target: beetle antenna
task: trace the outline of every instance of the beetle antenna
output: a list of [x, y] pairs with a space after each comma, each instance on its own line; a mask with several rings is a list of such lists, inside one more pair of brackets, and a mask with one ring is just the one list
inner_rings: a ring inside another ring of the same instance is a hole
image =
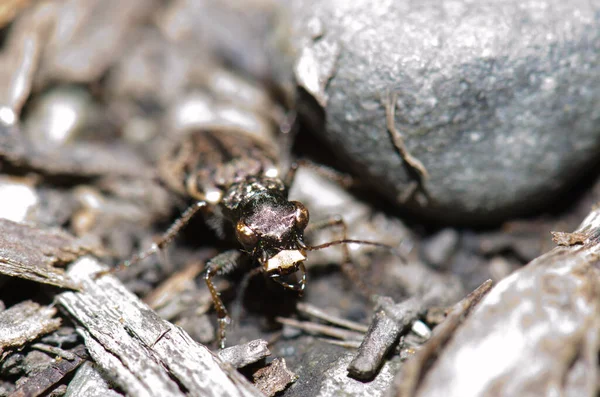
[[308, 246], [304, 248], [310, 251], [314, 251], [326, 248], [332, 246], [342, 244], [357, 244], [374, 246], [386, 249], [394, 254], [394, 255], [399, 257], [406, 264], [406, 259], [404, 255], [395, 247], [391, 246], [387, 244], [376, 242], [363, 240], [347, 239], [343, 239], [341, 240], [336, 240], [326, 243], [314, 246]]

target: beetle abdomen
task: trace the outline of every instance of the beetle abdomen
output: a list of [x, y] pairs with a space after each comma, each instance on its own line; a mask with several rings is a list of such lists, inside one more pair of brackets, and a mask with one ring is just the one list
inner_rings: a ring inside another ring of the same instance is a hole
[[161, 177], [169, 187], [183, 195], [188, 195], [197, 200], [204, 200], [216, 205], [220, 200], [224, 191], [234, 184], [251, 177], [263, 176], [278, 177], [277, 160], [275, 153], [275, 147], [259, 141], [241, 132], [218, 130], [214, 131], [201, 130], [192, 132], [171, 148], [159, 163], [159, 172]]

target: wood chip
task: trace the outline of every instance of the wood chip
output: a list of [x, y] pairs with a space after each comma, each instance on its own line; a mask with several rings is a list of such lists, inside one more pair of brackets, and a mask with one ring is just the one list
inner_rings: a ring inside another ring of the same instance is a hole
[[5, 275], [23, 278], [37, 282], [58, 286], [63, 288], [78, 289], [78, 285], [66, 275], [64, 271], [56, 267], [73, 261], [83, 254], [90, 252], [91, 248], [83, 246], [79, 240], [59, 229], [43, 229], [6, 220], [0, 218], [0, 273]]
[[73, 354], [74, 360], [56, 359], [54, 363], [30, 378], [21, 385], [8, 397], [34, 397], [42, 395], [63, 380], [63, 378], [76, 369], [86, 360], [87, 355], [82, 345], [70, 351]]
[[55, 317], [56, 313], [56, 308], [47, 306], [42, 306], [37, 303], [30, 301], [25, 301], [13, 306], [6, 310], [0, 312], [0, 357], [7, 348], [12, 347], [21, 346], [30, 341], [34, 340], [40, 336], [54, 331], [59, 328], [61, 324], [61, 320]]
[[381, 309], [376, 312], [372, 323], [355, 357], [348, 367], [348, 371], [351, 376], [357, 379], [364, 380], [369, 380], [374, 378], [382, 364], [385, 356], [392, 346], [397, 342], [400, 335], [409, 331], [412, 324], [423, 312], [423, 305], [422, 300], [415, 298], [409, 299], [396, 305], [390, 298], [382, 297], [379, 301], [378, 305]]
[[350, 376], [356, 379], [365, 380], [373, 379], [381, 365], [384, 357], [389, 349], [395, 344], [399, 337], [399, 328], [395, 321], [391, 318], [383, 311], [378, 311], [375, 315], [368, 332], [360, 346], [357, 354], [348, 367], [348, 372]]
[[587, 235], [583, 233], [578, 233], [556, 232], [551, 232], [553, 242], [560, 246], [570, 246], [583, 244], [587, 239]]
[[236, 368], [241, 368], [245, 366], [256, 362], [270, 355], [271, 353], [268, 348], [268, 342], [264, 340], [258, 339], [246, 343], [230, 347], [219, 351], [218, 356], [222, 361], [230, 364]]
[[204, 264], [200, 262], [192, 262], [183, 269], [175, 273], [162, 283], [148, 295], [144, 298], [144, 302], [155, 310], [165, 306], [170, 301], [177, 298], [184, 290], [193, 288], [195, 285], [194, 280], [204, 268]]
[[111, 388], [109, 384], [106, 380], [100, 373], [96, 365], [88, 361], [78, 368], [76, 373], [72, 380], [70, 381], [64, 397], [79, 397], [83, 396], [88, 397], [118, 397], [122, 395]]
[[294, 382], [297, 380], [297, 376], [287, 368], [284, 358], [277, 358], [268, 366], [260, 369], [253, 374], [254, 385], [265, 394], [269, 396], [273, 396], [277, 393], [284, 390], [289, 384]]
[[104, 276], [94, 280], [93, 275], [107, 268], [91, 258], [85, 257], [77, 261], [69, 271], [69, 275], [82, 285], [82, 292], [66, 292], [58, 296], [57, 301], [82, 325], [78, 330], [84, 337], [86, 346], [95, 362], [130, 396], [260, 396], [260, 392], [230, 365], [224, 363], [204, 346], [194, 341], [181, 329], [160, 318], [146, 305], [130, 292], [114, 276]]

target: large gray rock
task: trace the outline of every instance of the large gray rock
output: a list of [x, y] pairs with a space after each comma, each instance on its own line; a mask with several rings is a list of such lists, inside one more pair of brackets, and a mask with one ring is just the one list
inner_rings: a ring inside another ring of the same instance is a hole
[[[353, 166], [354, 170], [390, 199], [422, 215], [445, 221], [479, 223], [502, 219], [548, 203], [578, 179], [595, 160], [600, 149], [600, 27], [600, 5], [599, 1], [511, 0], [502, 2], [430, 1], [425, 2], [361, 0], [347, 2], [322, 0], [290, 0], [295, 26], [294, 38], [298, 53], [295, 72], [298, 80], [326, 110], [326, 132], [322, 136]], [[427, 179], [401, 158], [386, 128], [385, 101], [395, 95], [395, 126], [402, 136], [409, 152], [424, 165], [429, 175]], [[413, 195], [409, 190], [415, 181], [422, 184]]]

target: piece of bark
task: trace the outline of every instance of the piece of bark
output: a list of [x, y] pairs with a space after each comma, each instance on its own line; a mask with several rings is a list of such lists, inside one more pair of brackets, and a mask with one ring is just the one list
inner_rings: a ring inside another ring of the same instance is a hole
[[0, 312], [0, 357], [7, 348], [12, 347], [21, 346], [30, 341], [34, 340], [40, 336], [54, 331], [60, 327], [61, 323], [61, 319], [55, 317], [56, 311], [55, 307], [42, 306], [37, 303], [30, 301], [26, 301], [15, 305], [8, 309]]
[[[498, 283], [456, 331], [436, 360], [422, 375], [414, 388], [405, 393], [398, 389], [398, 396], [425, 396], [434, 395], [455, 396], [478, 395], [512, 396], [531, 395], [555, 395], [597, 396], [599, 375], [597, 360], [600, 349], [600, 274], [598, 262], [600, 255], [600, 208], [590, 213], [573, 235], [577, 237], [574, 242], [559, 246], [534, 260]], [[403, 374], [397, 378], [402, 383]]]
[[234, 368], [240, 368], [258, 361], [270, 355], [271, 353], [268, 348], [268, 342], [261, 339], [257, 339], [243, 344], [230, 347], [219, 351], [217, 355], [223, 362], [231, 364]]
[[260, 369], [253, 374], [253, 379], [256, 387], [268, 396], [273, 396], [277, 393], [284, 390], [289, 384], [295, 382], [297, 378], [297, 376], [287, 368], [284, 358], [276, 358], [271, 364], [266, 367]]
[[99, 371], [96, 365], [88, 361], [79, 367], [73, 378], [69, 383], [68, 388], [64, 396], [65, 397], [119, 397], [123, 395], [110, 388], [109, 384]]
[[260, 392], [230, 365], [222, 363], [210, 350], [194, 341], [181, 329], [160, 318], [147, 306], [131, 293], [114, 276], [103, 276], [95, 280], [93, 276], [105, 268], [92, 258], [84, 257], [71, 266], [68, 274], [82, 285], [82, 292], [66, 292], [58, 296], [57, 300], [81, 325], [79, 330], [93, 359], [129, 396], [223, 396], [260, 396]]
[[407, 332], [413, 323], [424, 311], [422, 299], [412, 298], [395, 305], [391, 298], [381, 297], [378, 303], [379, 307], [358, 351], [358, 352], [348, 367], [349, 375], [357, 379], [368, 380], [373, 378], [382, 364], [386, 354], [402, 334]]
[[195, 288], [194, 280], [204, 268], [204, 264], [201, 262], [192, 262], [183, 269], [177, 272], [176, 272], [163, 282], [142, 300], [155, 310], [159, 309], [167, 305], [171, 301], [178, 298], [181, 292]]
[[563, 246], [570, 246], [579, 244], [583, 244], [587, 238], [587, 235], [583, 233], [577, 233], [555, 232], [551, 232], [553, 242], [558, 245]]
[[349, 365], [347, 369], [350, 376], [356, 379], [365, 380], [370, 380], [375, 376], [383, 361], [385, 355], [394, 343], [398, 340], [400, 333], [399, 328], [395, 321], [388, 316], [385, 311], [378, 311], [375, 314], [370, 328], [364, 338], [355, 357]]
[[84, 347], [80, 346], [69, 352], [73, 354], [73, 360], [67, 360], [60, 358], [56, 359], [53, 364], [28, 379], [8, 397], [35, 397], [41, 395], [63, 380], [63, 378], [76, 369], [86, 360], [87, 356]]
[[83, 246], [81, 242], [60, 229], [43, 229], [6, 220], [0, 218], [0, 273], [5, 275], [24, 278], [37, 282], [49, 284], [64, 288], [77, 289], [78, 285], [61, 269], [55, 267], [72, 262], [80, 256], [91, 251], [90, 247]]
[[[129, 396], [167, 396], [181, 397], [186, 395], [179, 388], [176, 382], [171, 379], [166, 371], [145, 350], [143, 346], [127, 339], [122, 340], [119, 346], [106, 348], [84, 329], [79, 329], [92, 359], [105, 374]], [[109, 349], [117, 350], [114, 355]], [[108, 335], [114, 335], [109, 330]]]

